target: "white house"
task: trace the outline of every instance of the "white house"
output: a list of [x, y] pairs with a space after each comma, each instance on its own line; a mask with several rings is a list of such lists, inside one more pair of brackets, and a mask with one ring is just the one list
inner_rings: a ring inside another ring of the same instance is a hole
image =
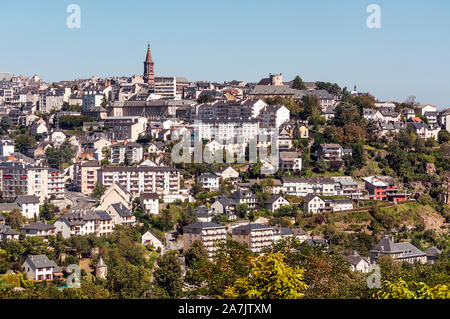
[[55, 274], [59, 274], [61, 272], [59, 268], [54, 261], [48, 259], [47, 255], [29, 255], [22, 265], [22, 271], [27, 274], [28, 279], [34, 281], [49, 280], [53, 280]]
[[164, 245], [162, 241], [154, 234], [149, 230], [141, 236], [141, 241], [142, 245], [146, 246], [149, 245], [153, 246], [156, 249], [160, 248], [161, 249], [161, 253], [164, 253]]
[[35, 217], [39, 218], [39, 212], [40, 214], [39, 208], [40, 202], [39, 198], [33, 195], [26, 195], [22, 196], [18, 196], [15, 200], [15, 203], [17, 203], [21, 210], [23, 217], [24, 215], [27, 219], [31, 219]]
[[215, 174], [209, 173], [204, 173], [197, 177], [197, 183], [201, 184], [203, 188], [207, 189], [210, 191], [214, 191], [219, 189], [219, 176]]
[[325, 202], [319, 196], [315, 195], [306, 195], [304, 199], [304, 208], [306, 212], [319, 213], [323, 212], [325, 209]]
[[351, 270], [354, 271], [359, 271], [363, 273], [368, 273], [369, 271], [370, 263], [369, 258], [363, 257], [361, 257], [355, 250], [353, 254], [354, 255], [347, 256], [346, 259], [351, 265]]
[[280, 195], [275, 195], [273, 196], [265, 202], [265, 207], [273, 212], [277, 210], [281, 207], [290, 205], [289, 201], [288, 201], [283, 197]]
[[159, 213], [159, 195], [156, 193], [142, 193], [140, 194], [141, 204], [145, 212], [150, 215], [155, 215]]
[[222, 179], [226, 180], [229, 179], [233, 180], [234, 179], [238, 179], [239, 177], [239, 172], [238, 172], [233, 168], [230, 166], [228, 166], [219, 173]]

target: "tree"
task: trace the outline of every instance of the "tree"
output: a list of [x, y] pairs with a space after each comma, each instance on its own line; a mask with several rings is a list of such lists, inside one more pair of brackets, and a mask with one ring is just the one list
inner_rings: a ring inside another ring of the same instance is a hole
[[18, 134], [14, 139], [16, 145], [19, 151], [19, 152], [23, 153], [27, 151], [27, 149], [35, 145], [36, 143], [35, 138], [27, 134]]
[[306, 88], [306, 86], [302, 79], [298, 75], [294, 78], [292, 86], [293, 89], [301, 90], [305, 90]]
[[49, 204], [46, 200], [42, 206], [41, 205], [40, 212], [40, 217], [48, 221], [52, 220], [54, 218], [55, 214], [55, 207], [53, 204]]
[[12, 129], [13, 124], [11, 118], [8, 116], [3, 116], [0, 123], [0, 127], [3, 132], [7, 132], [11, 127]]
[[185, 261], [187, 266], [189, 267], [193, 262], [201, 260], [204, 260], [208, 258], [208, 253], [202, 242], [198, 240], [195, 240], [192, 244], [192, 246], [186, 251], [185, 256]]
[[252, 258], [250, 262], [252, 266], [251, 272], [248, 277], [237, 279], [233, 286], [226, 289], [225, 296], [229, 298], [239, 298], [244, 299], [248, 298], [263, 299], [296, 299], [303, 298], [308, 287], [304, 280], [304, 271], [297, 266], [289, 266], [285, 261], [285, 256], [279, 252], [277, 253], [267, 253], [258, 257]]
[[379, 299], [450, 299], [450, 292], [449, 288], [447, 284], [439, 284], [435, 286], [431, 287], [426, 284], [422, 282], [418, 282], [412, 281], [407, 282], [401, 278], [394, 282], [386, 280], [383, 282], [383, 286], [380, 290], [373, 294], [373, 297]]
[[93, 191], [93, 195], [97, 198], [99, 199], [104, 193], [106, 190], [106, 186], [102, 184], [98, 183], [96, 183]]
[[211, 95], [206, 93], [202, 93], [202, 95], [201, 93], [197, 101], [197, 102], [201, 104], [202, 103], [206, 103], [213, 102], [214, 100], [214, 99]]
[[157, 296], [165, 298], [179, 298], [182, 294], [182, 287], [183, 283], [182, 278], [182, 271], [181, 266], [177, 258], [175, 251], [169, 251], [163, 255], [158, 257], [157, 262], [157, 267], [153, 274], [153, 278], [154, 289], [157, 294]]
[[450, 141], [450, 133], [448, 131], [444, 130], [440, 130], [438, 134], [438, 137], [439, 143], [443, 143], [448, 142]]
[[239, 203], [236, 207], [236, 213], [238, 217], [243, 218], [245, 217], [249, 208], [248, 209], [248, 204], [244, 203], [240, 204]]
[[20, 211], [19, 209], [13, 209], [8, 215], [6, 218], [6, 221], [11, 228], [15, 229], [19, 229], [23, 224], [23, 216]]

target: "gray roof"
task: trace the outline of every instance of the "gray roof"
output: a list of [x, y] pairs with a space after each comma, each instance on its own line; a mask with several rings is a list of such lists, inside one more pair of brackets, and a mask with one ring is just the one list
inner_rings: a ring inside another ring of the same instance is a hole
[[34, 223], [26, 225], [25, 225], [19, 229], [28, 230], [44, 230], [55, 229], [56, 227], [52, 225], [47, 224], [41, 221], [39, 221]]
[[16, 197], [15, 202], [16, 203], [20, 205], [27, 204], [38, 204], [40, 203], [39, 198], [33, 195], [22, 195], [24, 196], [20, 196]]
[[54, 268], [54, 272], [59, 272], [60, 270], [59, 268], [53, 260], [49, 260], [49, 258], [45, 255], [32, 255], [28, 256], [24, 263], [27, 263], [35, 268], [48, 268], [52, 267]]
[[442, 253], [441, 252], [438, 248], [434, 247], [430, 247], [426, 249], [425, 252], [426, 255], [429, 256], [433, 257], [438, 255]]
[[368, 262], [367, 258], [362, 257], [355, 251], [354, 250], [354, 254], [346, 257], [344, 258], [348, 261], [353, 265], [355, 266], [362, 260], [366, 260], [364, 261]]
[[269, 229], [273, 229], [273, 228], [266, 225], [261, 224], [257, 223], [252, 223], [248, 224], [239, 226], [233, 228], [233, 233], [236, 229], [236, 231], [241, 230], [254, 230]]
[[17, 203], [0, 203], [0, 211], [3, 212], [9, 212], [13, 210], [14, 209], [19, 209], [20, 211], [20, 208]]
[[217, 228], [224, 228], [224, 226], [211, 222], [203, 222], [199, 223], [196, 223], [190, 224], [184, 227], [183, 229], [198, 229]]
[[132, 215], [131, 211], [126, 208], [122, 203], [116, 203], [111, 205], [114, 209], [119, 215], [121, 217], [128, 217], [132, 216]]
[[[19, 233], [13, 230], [10, 226], [5, 226], [7, 225], [0, 224], [0, 234], [7, 235], [19, 235]], [[0, 216], [2, 216], [1, 214]]]

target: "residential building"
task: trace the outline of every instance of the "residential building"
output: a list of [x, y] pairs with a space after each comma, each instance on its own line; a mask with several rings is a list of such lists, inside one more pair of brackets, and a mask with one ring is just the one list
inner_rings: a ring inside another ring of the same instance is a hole
[[159, 248], [162, 254], [164, 253], [165, 249], [163, 242], [152, 232], [149, 229], [148, 231], [144, 233], [141, 237], [141, 244], [145, 246], [150, 245], [157, 249]]
[[274, 228], [265, 225], [254, 223], [250, 223], [252, 224], [243, 225], [232, 228], [232, 238], [233, 240], [243, 244], [247, 244], [249, 249], [253, 252], [258, 253], [264, 248], [270, 247], [273, 243], [274, 239]]
[[214, 252], [218, 249], [218, 244], [226, 240], [226, 227], [215, 223], [209, 222], [202, 223], [196, 223], [188, 225], [183, 228], [183, 250], [186, 252], [192, 245], [194, 241], [198, 240], [202, 242], [207, 251], [210, 258], [214, 256]]
[[62, 215], [55, 223], [56, 233], [61, 233], [64, 239], [72, 236], [94, 234], [98, 237], [108, 235], [112, 233], [115, 225], [114, 220], [106, 211], [100, 210], [91, 210], [87, 210], [75, 211], [74, 212]]
[[4, 223], [4, 219], [3, 215], [0, 214], [0, 243], [6, 240], [19, 240], [19, 233], [13, 230], [10, 226], [6, 226]]
[[236, 205], [243, 204], [247, 204], [249, 209], [252, 210], [256, 209], [258, 205], [258, 197], [250, 191], [248, 190], [237, 190], [230, 195], [229, 198], [235, 201]]
[[74, 164], [73, 183], [77, 190], [86, 195], [90, 195], [93, 194], [94, 189], [97, 182], [97, 172], [101, 167], [100, 163], [95, 160], [90, 161], [85, 161]]
[[325, 205], [325, 201], [320, 198], [319, 196], [310, 194], [310, 195], [305, 196], [304, 201], [304, 208], [305, 212], [310, 212], [314, 214], [317, 213], [322, 213], [324, 212], [326, 207]]
[[284, 171], [290, 171], [297, 172], [301, 171], [302, 167], [302, 159], [297, 152], [280, 152], [279, 154], [280, 164], [280, 168]]
[[335, 196], [335, 183], [333, 179], [329, 178], [283, 178], [282, 180], [283, 184], [281, 189], [285, 194], [304, 197], [309, 194], [324, 196]]
[[123, 186], [115, 181], [113, 184], [109, 186], [100, 198], [99, 203], [98, 210], [106, 210], [110, 205], [119, 203], [125, 207], [129, 210], [133, 209], [132, 208], [133, 195]]
[[121, 143], [115, 144], [111, 146], [111, 164], [117, 164], [124, 163], [126, 160], [130, 164], [141, 162], [143, 158], [143, 147], [141, 144], [133, 142], [128, 143]]
[[99, 170], [97, 181], [108, 187], [115, 183], [120, 183], [129, 192], [136, 196], [144, 192], [156, 193], [160, 194], [169, 195], [179, 194], [180, 190], [180, 171], [174, 168], [161, 166], [155, 167], [141, 166], [137, 167], [133, 167], [105, 167]]
[[141, 193], [140, 195], [141, 203], [142, 207], [145, 212], [146, 213], [150, 215], [155, 215], [159, 213], [159, 195], [156, 193]]
[[49, 258], [45, 255], [29, 255], [26, 259], [22, 265], [22, 272], [26, 274], [28, 279], [34, 281], [53, 280], [55, 276], [62, 277], [62, 274], [60, 269], [53, 260], [49, 260]]
[[274, 212], [283, 206], [289, 206], [290, 204], [283, 196], [279, 195], [273, 195], [272, 197], [268, 199], [265, 203], [265, 208], [273, 212]]
[[25, 225], [20, 228], [19, 230], [24, 233], [27, 237], [38, 236], [43, 237], [47, 240], [49, 236], [55, 236], [56, 234], [56, 227], [52, 225], [47, 224], [41, 221], [39, 221], [34, 223]]
[[353, 254], [354, 255], [350, 255], [345, 258], [350, 264], [352, 266], [350, 266], [352, 271], [359, 271], [363, 273], [368, 273], [370, 269], [370, 262], [369, 258], [363, 257], [361, 257], [355, 250]]
[[201, 184], [202, 187], [210, 191], [214, 191], [219, 189], [219, 176], [215, 174], [211, 173], [203, 173], [197, 177], [197, 183]]
[[386, 235], [370, 252], [370, 259], [371, 263], [376, 263], [380, 256], [383, 255], [388, 256], [397, 261], [403, 262], [404, 261], [411, 263], [420, 263], [424, 264], [427, 260], [427, 255], [422, 251], [417, 248], [409, 242], [405, 242], [395, 243], [389, 238]]
[[121, 203], [117, 203], [110, 205], [106, 210], [106, 211], [113, 220], [113, 224], [116, 225], [136, 226], [136, 218], [128, 208]]
[[15, 200], [14, 202], [20, 207], [22, 215], [28, 219], [30, 219], [35, 218], [33, 217], [39, 218], [40, 212], [39, 207], [40, 209], [40, 202], [39, 198], [33, 195], [24, 195], [22, 196], [18, 196]]
[[4, 199], [14, 200], [19, 195], [35, 195], [42, 202], [45, 200], [60, 199], [64, 199], [65, 184], [64, 177], [61, 171], [45, 167], [13, 162], [7, 162], [5, 163], [0, 163], [0, 178], [2, 195]]

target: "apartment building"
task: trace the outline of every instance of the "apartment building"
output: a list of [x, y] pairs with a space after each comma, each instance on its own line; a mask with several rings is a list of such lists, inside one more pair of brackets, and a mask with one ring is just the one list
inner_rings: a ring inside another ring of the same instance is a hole
[[1, 189], [4, 199], [12, 200], [19, 195], [36, 195], [42, 203], [46, 199], [63, 199], [64, 195], [65, 183], [63, 174], [58, 170], [45, 167], [29, 165], [21, 163], [16, 163], [8, 162], [6, 163], [0, 163], [0, 171]]
[[154, 94], [159, 95], [163, 98], [171, 99], [175, 99], [177, 96], [177, 86], [176, 77], [155, 77], [154, 82]]
[[38, 236], [43, 237], [46, 239], [50, 236], [55, 236], [56, 234], [56, 228], [54, 225], [50, 225], [40, 221], [34, 223], [25, 225], [19, 229], [21, 232], [25, 233], [26, 238], [27, 237]]
[[424, 264], [427, 260], [427, 255], [422, 251], [417, 248], [409, 242], [405, 242], [395, 243], [389, 238], [386, 235], [370, 252], [370, 259], [371, 263], [375, 263], [381, 255], [385, 255], [390, 257], [395, 260], [402, 262], [405, 261], [411, 263], [420, 263]]
[[205, 120], [199, 123], [194, 124], [196, 136], [195, 139], [200, 141], [204, 139], [209, 140], [215, 139], [216, 141], [223, 142], [237, 138], [242, 140], [242, 142], [247, 142], [251, 139], [255, 138], [259, 133], [259, 122], [253, 119], [251, 120], [242, 121], [228, 120], [223, 120], [219, 121], [215, 120]]
[[111, 186], [114, 183], [119, 183], [129, 192], [136, 196], [142, 193], [156, 193], [166, 195], [170, 195], [179, 194], [180, 190], [180, 175], [179, 170], [169, 167], [140, 166], [140, 167], [124, 167], [105, 167], [98, 170], [98, 174], [97, 181], [107, 187]]
[[329, 178], [283, 178], [282, 182], [283, 182], [282, 190], [285, 194], [304, 197], [310, 194], [324, 196], [331, 196], [335, 195], [335, 183], [333, 179]]
[[219, 189], [219, 176], [213, 173], [203, 173], [197, 177], [197, 183], [201, 184], [202, 187], [210, 191], [215, 191]]
[[12, 155], [15, 151], [15, 147], [13, 141], [12, 141], [8, 139], [4, 139], [0, 140], [0, 156], [8, 156]]
[[297, 152], [280, 152], [279, 155], [279, 160], [280, 168], [284, 171], [290, 171], [297, 172], [301, 171], [302, 167], [302, 159]]
[[143, 158], [143, 148], [141, 144], [133, 142], [127, 143], [119, 143], [111, 146], [111, 164], [117, 164], [124, 163], [126, 158], [129, 163], [139, 163]]
[[274, 240], [274, 228], [264, 225], [255, 223], [256, 224], [250, 224], [238, 226], [232, 229], [232, 238], [233, 240], [243, 244], [247, 244], [249, 249], [253, 252], [258, 253], [264, 248], [271, 246]]
[[74, 179], [73, 183], [77, 189], [81, 192], [86, 195], [91, 195], [97, 182], [97, 171], [102, 167], [97, 161], [87, 161], [83, 162], [74, 164]]
[[68, 238], [72, 236], [94, 234], [98, 237], [102, 236], [106, 236], [112, 233], [114, 228], [114, 220], [106, 211], [100, 210], [82, 210], [80, 211], [75, 211], [71, 213], [65, 214], [56, 220], [54, 225], [55, 227], [55, 233], [60, 233], [64, 238]]
[[209, 222], [204, 222], [200, 223], [196, 223], [188, 225], [183, 228], [183, 250], [186, 252], [192, 245], [194, 241], [198, 240], [202, 242], [208, 252], [209, 258], [213, 257], [214, 253], [218, 248], [218, 243], [226, 241], [226, 227], [215, 223]]
[[142, 207], [147, 214], [151, 215], [155, 215], [159, 213], [159, 195], [156, 193], [144, 193], [140, 194], [141, 203]]

